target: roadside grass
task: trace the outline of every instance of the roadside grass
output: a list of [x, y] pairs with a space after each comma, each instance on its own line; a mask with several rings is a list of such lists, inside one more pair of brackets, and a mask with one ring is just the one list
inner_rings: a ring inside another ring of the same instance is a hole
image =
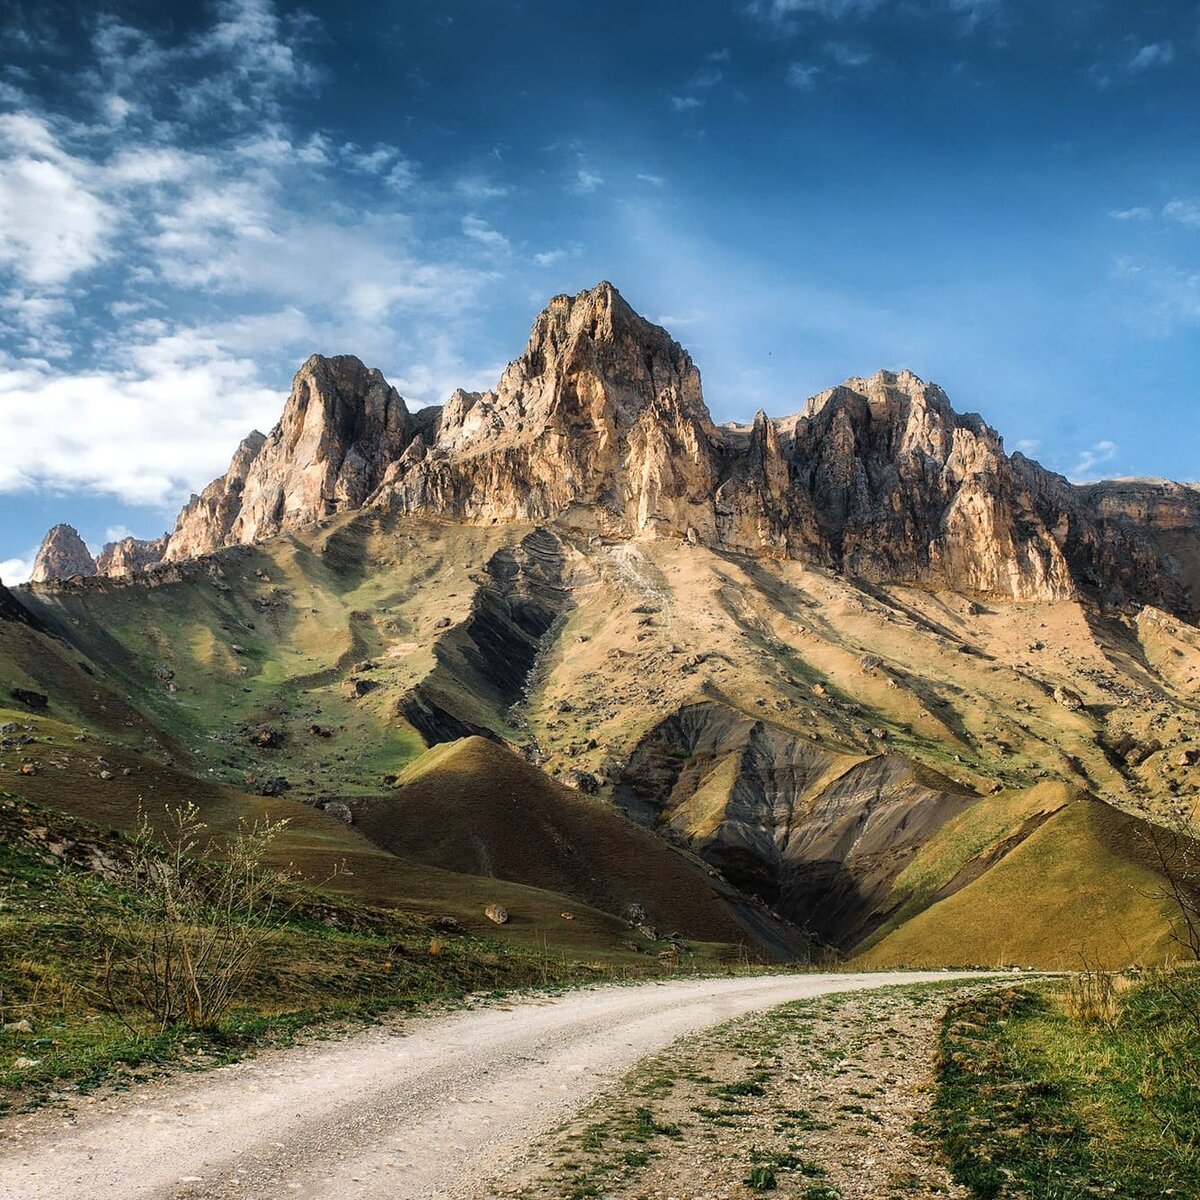
[[952, 1164], [956, 1179], [982, 1200], [1018, 1193], [1032, 1200], [1068, 1200], [1105, 1194], [1141, 1200], [1200, 1194], [1200, 970], [1175, 968], [1132, 977], [1102, 989], [1101, 1003], [1095, 1003], [1095, 989], [1060, 981], [1003, 990], [965, 999], [948, 1010], [941, 1034], [937, 1096], [930, 1120]]
[[[653, 958], [641, 968], [536, 951], [475, 936], [456, 921], [360, 904], [295, 886], [296, 902], [263, 938], [260, 954], [241, 996], [221, 1019], [202, 1029], [178, 1022], [164, 1027], [132, 1002], [106, 993], [102, 948], [81, 919], [66, 876], [92, 879], [129, 846], [124, 838], [19, 799], [0, 795], [0, 1110], [39, 1104], [67, 1085], [87, 1090], [104, 1083], [121, 1087], [166, 1064], [195, 1068], [227, 1061], [257, 1044], [287, 1042], [302, 1030], [459, 1001], [471, 995], [498, 995], [520, 989], [548, 989], [663, 973]], [[140, 899], [110, 886], [107, 893], [114, 904], [136, 906]], [[133, 937], [140, 936], [138, 910], [134, 906]]]

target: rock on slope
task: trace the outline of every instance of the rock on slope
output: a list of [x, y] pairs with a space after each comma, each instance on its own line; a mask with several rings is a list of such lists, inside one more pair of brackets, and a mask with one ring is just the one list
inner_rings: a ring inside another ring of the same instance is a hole
[[109, 577], [117, 577], [133, 575], [161, 561], [167, 545], [167, 535], [153, 540], [144, 540], [128, 537], [105, 545], [95, 560], [96, 574]]

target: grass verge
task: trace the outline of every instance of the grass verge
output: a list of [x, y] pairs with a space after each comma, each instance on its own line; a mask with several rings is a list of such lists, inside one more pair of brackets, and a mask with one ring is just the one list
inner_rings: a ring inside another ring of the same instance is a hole
[[[105, 1083], [124, 1087], [165, 1064], [197, 1068], [230, 1060], [258, 1043], [287, 1041], [306, 1028], [515, 990], [556, 988], [630, 976], [630, 966], [546, 954], [472, 935], [455, 920], [371, 907], [303, 889], [283, 921], [266, 935], [247, 986], [220, 1020], [200, 1028], [180, 1022], [164, 1026], [132, 1004], [115, 1004], [106, 990], [102, 949], [73, 905], [68, 876], [99, 877], [130, 848], [128, 839], [29, 802], [0, 794], [0, 1111], [39, 1104], [67, 1085], [89, 1089]], [[127, 926], [138, 937], [137, 896], [109, 887], [110, 902], [135, 910]], [[649, 959], [643, 973], [658, 976], [665, 968]]]
[[1098, 994], [1093, 982], [1060, 981], [1003, 990], [966, 999], [949, 1009], [941, 1030], [937, 1094], [931, 1120], [951, 1163], [956, 1180], [981, 1199], [1017, 1194], [1035, 1200], [1064, 1200], [1110, 1194], [1135, 1200], [1200, 1194], [1200, 972], [1182, 969], [1139, 977], [1109, 978]]

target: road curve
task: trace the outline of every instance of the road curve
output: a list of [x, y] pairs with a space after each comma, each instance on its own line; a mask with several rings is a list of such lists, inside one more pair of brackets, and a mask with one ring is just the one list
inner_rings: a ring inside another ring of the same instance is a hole
[[266, 1200], [292, 1195], [311, 1200], [357, 1200], [470, 1197], [483, 1180], [502, 1175], [535, 1137], [558, 1124], [643, 1058], [683, 1035], [754, 1010], [816, 995], [948, 978], [944, 971], [870, 974], [796, 975], [663, 982], [632, 987], [605, 987], [372, 1028], [347, 1038], [269, 1053], [206, 1073], [181, 1075], [108, 1100], [76, 1103], [67, 1118], [60, 1112], [10, 1118], [0, 1129], [0, 1197], [40, 1200], [158, 1200], [162, 1198]]

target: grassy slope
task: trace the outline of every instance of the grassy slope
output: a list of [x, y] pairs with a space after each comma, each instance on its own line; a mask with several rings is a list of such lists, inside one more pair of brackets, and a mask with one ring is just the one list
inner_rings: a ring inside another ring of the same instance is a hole
[[993, 993], [961, 1002], [948, 1012], [943, 1029], [934, 1122], [959, 1180], [978, 1199], [1017, 1194], [1033, 1200], [1079, 1200], [1100, 1194], [1139, 1200], [1200, 1195], [1200, 1110], [1195, 1103], [1200, 1057], [1200, 979], [1194, 971], [1159, 975], [1119, 992], [1097, 1011], [1085, 1011], [1062, 985], [1044, 985]]
[[[894, 589], [859, 590], [849, 581], [794, 563], [741, 559], [670, 541], [577, 547], [575, 607], [546, 653], [516, 726], [538, 741], [549, 773], [577, 766], [610, 780], [645, 730], [680, 705], [712, 693], [751, 716], [762, 714], [844, 755], [897, 751], [973, 785], [997, 778], [1020, 790], [1046, 771], [1128, 802], [1153, 801], [1164, 780], [1183, 795], [1197, 768], [1175, 766], [1175, 747], [1196, 742], [1174, 645], [1184, 634], [1095, 623], [1076, 605], [975, 605], [961, 598]], [[245, 795], [268, 776], [287, 775], [295, 797], [363, 799], [388, 794], [384, 777], [401, 771], [424, 749], [415, 732], [396, 716], [396, 700], [433, 669], [438, 626], [466, 618], [482, 564], [525, 532], [360, 514], [184, 568], [182, 580], [149, 587], [107, 583], [39, 592], [38, 610], [78, 642], [78, 651], [0, 622], [0, 680], [54, 691], [54, 712]], [[897, 888], [890, 930], [948, 887], [948, 863], [969, 874], [961, 849], [939, 839]], [[1024, 801], [1008, 793], [977, 807], [983, 823], [956, 831], [987, 851], [1021, 819]], [[1169, 746], [1133, 772], [1110, 763], [1097, 742], [1154, 727]], [[453, 903], [457, 876], [428, 876], [399, 888], [374, 857], [355, 877], [396, 896], [428, 889], [432, 904]], [[729, 780], [717, 780], [690, 818], [704, 834], [721, 818]], [[946, 900], [907, 951], [966, 952], [941, 934]], [[1055, 931], [1054, 954], [1089, 929], [1088, 913], [1078, 905], [1058, 910], [1079, 928]], [[376, 690], [356, 700], [347, 694], [346, 677], [365, 658]], [[251, 747], [246, 732], [267, 722], [284, 735], [280, 750]], [[1069, 713], [1049, 696], [1058, 681], [1080, 692], [1089, 707]], [[991, 949], [967, 940], [985, 962], [1009, 952], [991, 929]], [[1048, 823], [1069, 856], [1074, 829]], [[315, 870], [327, 863], [314, 836], [307, 851]], [[696, 650], [711, 656], [694, 670], [682, 666]], [[155, 666], [174, 672], [175, 692], [155, 675]], [[328, 739], [311, 734], [313, 722], [332, 732]]]
[[[0, 1026], [0, 1068], [0, 1111], [16, 1096], [28, 1097], [58, 1080], [95, 1082], [145, 1062], [212, 1062], [261, 1038], [283, 1034], [310, 1022], [453, 998], [469, 992], [655, 973], [663, 968], [653, 957], [580, 961], [581, 955], [534, 951], [503, 937], [493, 925], [488, 939], [466, 932], [449, 932], [422, 914], [362, 906], [325, 894], [311, 893], [269, 938], [248, 992], [215, 1029], [160, 1028], [134, 1006], [118, 1016], [101, 993], [99, 947], [88, 942], [64, 889], [62, 875], [88, 873], [99, 857], [120, 861], [122, 838], [90, 824], [0, 793]], [[137, 898], [124, 899], [137, 912]]]
[[476, 737], [433, 747], [401, 774], [395, 796], [364, 801], [356, 807], [356, 823], [371, 840], [400, 855], [465, 873], [539, 884], [612, 913], [624, 913], [634, 903], [642, 906], [650, 922], [661, 929], [711, 941], [737, 942], [746, 937], [702, 865], [686, 858], [606, 804], [558, 785], [501, 745]]
[[[362, 901], [426, 915], [450, 914], [478, 932], [488, 932], [503, 941], [583, 958], [617, 962], [637, 960], [625, 943], [639, 941], [618, 917], [544, 889], [459, 873], [398, 857], [373, 844], [357, 830], [320, 811], [284, 798], [264, 798], [194, 778], [88, 733], [86, 741], [76, 742], [77, 728], [49, 719], [0, 709], [0, 724], [11, 719], [30, 730], [31, 744], [2, 753], [0, 785], [18, 795], [113, 829], [132, 830], [141, 807], [152, 817], [165, 808], [195, 801], [214, 834], [230, 834], [241, 819], [287, 820], [289, 824], [272, 851], [280, 867], [292, 867], [310, 883]], [[495, 902], [509, 908], [511, 922], [499, 929], [484, 917], [485, 905]], [[38, 775], [26, 778], [17, 771], [23, 757], [38, 764]], [[697, 946], [702, 958], [722, 953], [717, 947]], [[570, 911], [575, 919], [564, 921], [562, 912]]]
[[[296, 794], [310, 798], [371, 794], [425, 748], [418, 735], [394, 713], [397, 700], [432, 669], [436, 622], [466, 618], [474, 588], [470, 577], [507, 537], [507, 533], [426, 522], [393, 523], [362, 514], [294, 537], [283, 537], [179, 568], [180, 579], [151, 586], [105, 582], [33, 592], [33, 607], [85, 652], [99, 675], [175, 742], [185, 763], [239, 787], [280, 773], [289, 779]], [[284, 745], [274, 752], [249, 745], [247, 732], [268, 723], [283, 735]], [[355, 665], [366, 661], [375, 665], [361, 674], [377, 689], [357, 699], [346, 688]], [[333, 733], [328, 739], [312, 735], [313, 723]], [[170, 671], [175, 691], [160, 675]]]
[[1168, 931], [1172, 910], [1167, 902], [1156, 897], [1162, 885], [1156, 874], [1133, 853], [1138, 830], [1134, 821], [1094, 800], [1078, 799], [1064, 806], [974, 882], [911, 917], [854, 961], [865, 967], [1014, 964], [1053, 969], [1078, 969], [1086, 962], [1102, 966], [1158, 962], [1175, 950]]

